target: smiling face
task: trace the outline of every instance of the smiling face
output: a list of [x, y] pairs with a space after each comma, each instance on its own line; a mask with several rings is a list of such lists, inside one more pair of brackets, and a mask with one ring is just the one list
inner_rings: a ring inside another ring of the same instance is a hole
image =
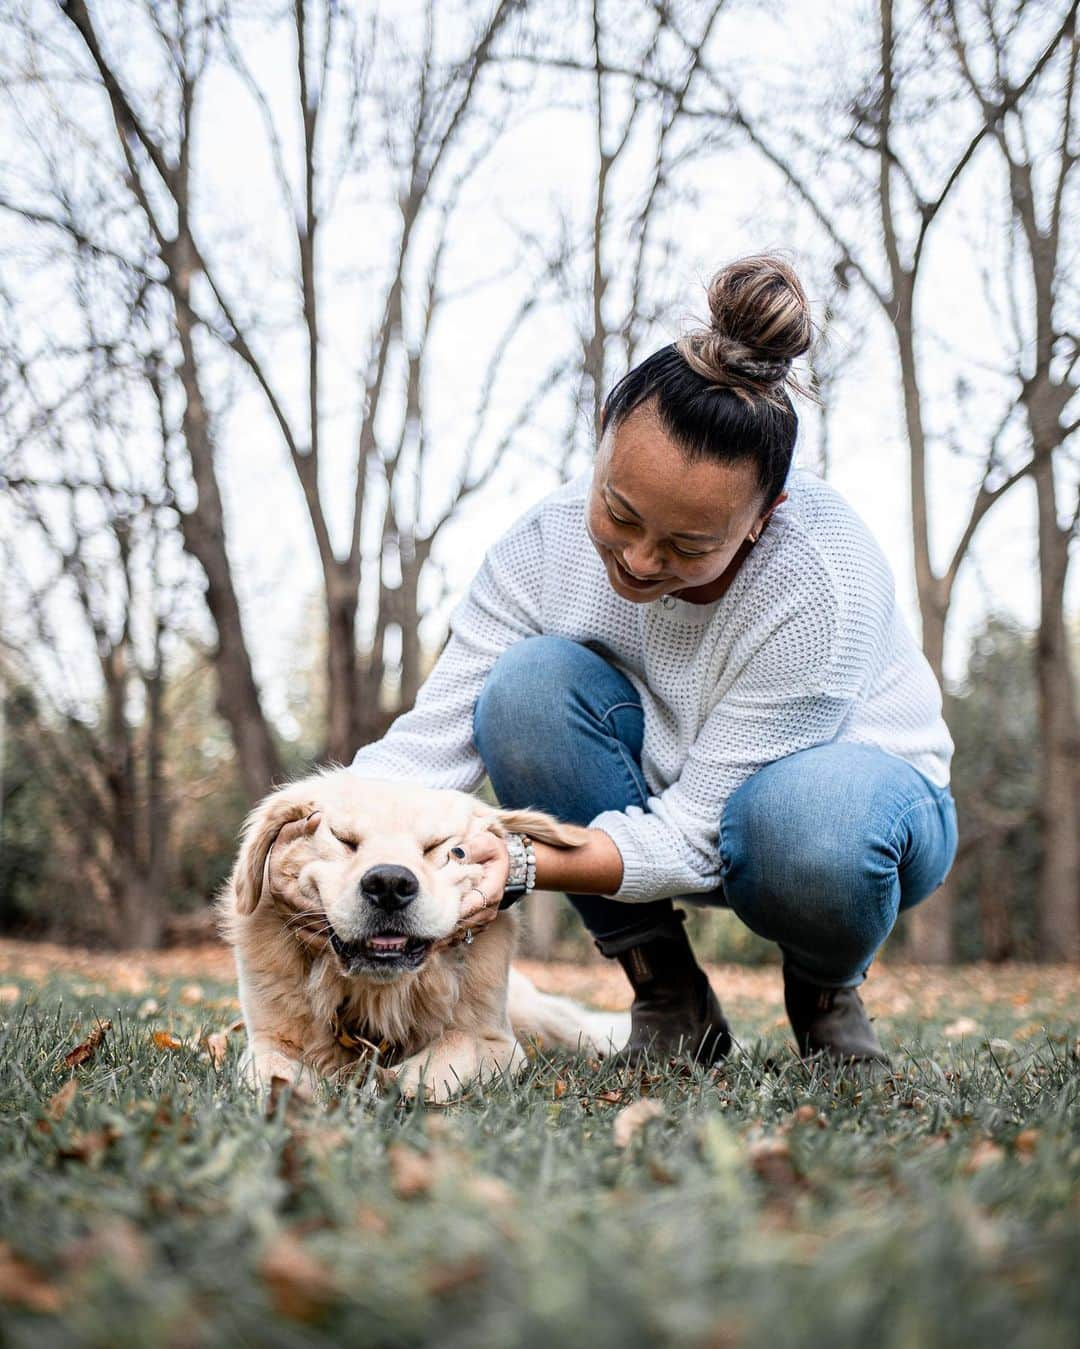
[[330, 945], [343, 975], [385, 982], [422, 968], [434, 944], [455, 931], [462, 897], [472, 883], [474, 870], [451, 859], [449, 848], [490, 826], [496, 815], [492, 808], [462, 793], [427, 789], [410, 784], [367, 780], [347, 770], [320, 779], [315, 807], [320, 813], [316, 829], [274, 849], [273, 863], [277, 889], [273, 900], [290, 932], [310, 947]]
[[758, 532], [782, 497], [765, 510], [754, 465], [749, 461], [727, 464], [710, 461], [691, 462], [663, 429], [653, 408], [647, 403], [635, 408], [618, 427], [605, 432], [598, 451], [586, 517], [587, 531], [605, 566], [610, 584], [621, 597], [643, 603], [670, 594], [702, 604], [720, 597], [750, 546], [749, 535]]

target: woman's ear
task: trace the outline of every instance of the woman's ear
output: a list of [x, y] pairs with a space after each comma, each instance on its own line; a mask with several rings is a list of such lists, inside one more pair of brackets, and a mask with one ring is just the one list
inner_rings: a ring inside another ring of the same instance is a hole
[[525, 834], [531, 839], [561, 847], [573, 847], [585, 844], [589, 838], [588, 830], [580, 826], [562, 822], [544, 812], [533, 810], [497, 810], [488, 826], [497, 834], [512, 832]]
[[240, 849], [230, 882], [236, 898], [236, 911], [243, 916], [253, 914], [262, 895], [265, 867], [269, 852], [280, 831], [287, 823], [305, 818], [316, 808], [311, 802], [288, 796], [288, 789], [282, 789], [266, 798], [256, 806], [246, 820]]

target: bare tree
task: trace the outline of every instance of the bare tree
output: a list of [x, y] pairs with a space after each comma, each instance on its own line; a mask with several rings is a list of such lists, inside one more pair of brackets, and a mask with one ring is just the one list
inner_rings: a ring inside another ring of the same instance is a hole
[[[924, 648], [935, 674], [942, 680], [946, 624], [957, 579], [981, 520], [999, 499], [1034, 468], [1033, 458], [1003, 464], [997, 439], [982, 457], [982, 471], [946, 566], [934, 568], [930, 540], [930, 475], [933, 438], [927, 430], [926, 399], [919, 356], [921, 324], [918, 294], [931, 234], [983, 144], [1031, 88], [1068, 39], [1069, 20], [1060, 21], [987, 118], [980, 118], [973, 130], [963, 129], [952, 146], [942, 145], [943, 109], [956, 95], [936, 80], [945, 56], [929, 25], [912, 9], [898, 33], [895, 0], [880, 0], [877, 11], [877, 56], [858, 88], [836, 99], [846, 126], [839, 130], [829, 108], [809, 108], [806, 100], [752, 98], [734, 84], [731, 74], [708, 66], [713, 94], [720, 99], [711, 115], [738, 128], [795, 194], [834, 252], [836, 273], [847, 284], [861, 286], [874, 301], [891, 328], [900, 369], [909, 464], [914, 565]], [[909, 928], [911, 950], [917, 959], [945, 962], [951, 953], [951, 907], [947, 887], [931, 904], [912, 912]], [[852, 213], [870, 215], [873, 224], [859, 234], [846, 223]]]
[[[144, 66], [123, 59], [128, 35], [106, 29], [82, 0], [60, 6], [77, 51], [54, 28], [43, 34], [24, 20], [22, 74], [7, 81], [12, 94], [24, 79], [51, 91], [53, 124], [89, 143], [98, 175], [93, 192], [71, 192], [58, 156], [39, 165], [46, 204], [24, 185], [0, 186], [0, 205], [70, 249], [89, 249], [115, 264], [118, 294], [137, 292], [169, 358], [148, 364], [148, 381], [165, 416], [178, 416], [171, 464], [185, 546], [205, 573], [207, 602], [216, 627], [221, 709], [231, 729], [250, 796], [263, 793], [281, 766], [255, 681], [231, 559], [220, 477], [222, 427], [228, 409], [207, 392], [218, 385], [223, 353], [242, 376], [233, 387], [260, 400], [294, 471], [321, 570], [327, 616], [327, 756], [344, 761], [388, 719], [379, 699], [390, 675], [397, 675], [399, 702], [409, 703], [421, 679], [421, 583], [439, 532], [489, 480], [515, 433], [556, 384], [562, 368], [539, 372], [510, 421], [497, 428], [491, 412], [508, 341], [494, 341], [478, 406], [433, 464], [427, 375], [433, 334], [468, 286], [456, 283], [448, 257], [463, 193], [506, 127], [505, 92], [488, 71], [518, 6], [470, 4], [443, 22], [433, 0], [413, 25], [325, 1], [298, 0], [270, 23], [231, 4], [184, 0], [175, 7], [138, 6], [139, 41], [153, 54], [158, 83], [145, 88]], [[208, 72], [231, 71], [256, 110], [273, 185], [260, 215], [282, 223], [292, 253], [278, 269], [244, 242], [253, 224], [207, 197], [200, 174], [200, 120]], [[342, 387], [327, 375], [327, 315], [344, 283], [358, 281], [359, 345], [353, 447], [345, 462], [326, 442], [331, 414], [340, 422]], [[296, 76], [285, 92], [252, 67], [250, 36], [256, 29], [292, 46]], [[76, 127], [59, 90], [64, 60], [82, 99], [103, 99], [112, 131], [107, 143]], [[348, 222], [362, 230], [359, 257], [332, 268], [323, 240]], [[281, 332], [298, 333], [305, 354], [298, 398], [295, 363], [280, 355]], [[131, 248], [115, 245], [117, 217], [123, 221]], [[522, 322], [537, 305], [535, 289], [516, 316]], [[347, 493], [353, 504], [343, 522], [340, 505]]]
[[[1026, 425], [1037, 504], [1040, 599], [1036, 662], [1040, 733], [1039, 813], [1043, 838], [1037, 906], [1041, 951], [1047, 959], [1080, 959], [1080, 730], [1067, 638], [1065, 596], [1070, 549], [1080, 523], [1080, 496], [1073, 476], [1060, 472], [1070, 439], [1080, 426], [1074, 402], [1080, 385], [1080, 310], [1073, 276], [1078, 250], [1076, 165], [1080, 154], [1077, 79], [1080, 51], [1076, 31], [1077, 3], [1062, 5], [1058, 15], [1032, 16], [1019, 0], [974, 4], [944, 0], [934, 8], [966, 85], [978, 104], [985, 127], [998, 149], [1005, 169], [1009, 268], [1003, 282], [1008, 298], [1004, 316], [1013, 343], [1009, 356], [1017, 407]], [[1041, 16], [1044, 28], [1053, 24], [1052, 60], [1045, 62], [1035, 82], [1018, 73], [1017, 49], [1028, 39], [1031, 22]]]
[[[97, 386], [93, 422], [81, 445], [72, 429], [37, 405], [36, 414], [15, 429], [12, 408], [4, 408], [10, 447], [0, 475], [10, 506], [6, 572], [10, 598], [16, 584], [22, 596], [22, 623], [7, 623], [1, 660], [4, 685], [32, 690], [32, 714], [12, 731], [48, 789], [60, 827], [56, 846], [66, 857], [69, 874], [53, 878], [85, 906], [87, 895], [96, 901], [98, 926], [115, 946], [155, 946], [165, 923], [170, 872], [169, 793], [164, 762], [165, 645], [177, 625], [177, 600], [187, 579], [176, 573], [174, 506], [156, 474], [136, 471], [116, 445], [112, 415], [117, 383], [106, 373]], [[66, 668], [73, 644], [73, 618], [80, 618], [96, 659], [97, 681], [87, 686]], [[30, 385], [19, 404], [37, 403]]]

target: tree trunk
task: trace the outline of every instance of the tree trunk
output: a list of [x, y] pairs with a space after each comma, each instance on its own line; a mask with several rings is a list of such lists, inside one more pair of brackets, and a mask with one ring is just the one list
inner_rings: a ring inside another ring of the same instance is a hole
[[[205, 405], [198, 377], [186, 283], [178, 282], [185, 290], [174, 311], [182, 355], [179, 371], [185, 394], [182, 423], [197, 493], [196, 507], [180, 514], [184, 547], [199, 563], [207, 579], [206, 600], [217, 631], [218, 644], [214, 662], [218, 686], [217, 707], [230, 729], [237, 754], [246, 796], [252, 802], [267, 793], [281, 773], [281, 764], [262, 709], [242, 626], [240, 609], [227, 552], [222, 503], [214, 467], [214, 455]], [[183, 269], [181, 275], [190, 277], [190, 269]]]
[[[901, 305], [894, 325], [901, 367], [905, 419], [909, 449], [914, 566], [922, 627], [922, 647], [939, 686], [943, 685], [943, 657], [948, 604], [943, 599], [941, 583], [933, 570], [929, 547], [929, 529], [926, 484], [926, 445], [914, 348], [913, 283], [903, 288]], [[906, 922], [907, 948], [910, 958], [920, 963], [949, 964], [953, 954], [952, 930], [954, 903], [951, 882], [947, 881], [928, 901], [911, 910]]]
[[1078, 754], [1080, 750], [1075, 695], [1072, 684], [1064, 612], [1064, 596], [1067, 573], [1069, 533], [1058, 526], [1052, 458], [1040, 453], [1034, 472], [1037, 493], [1040, 585], [1040, 618], [1037, 646], [1037, 680], [1040, 735], [1039, 805], [1042, 839], [1042, 853], [1037, 898], [1037, 921], [1040, 955], [1047, 960], [1080, 960], [1080, 828], [1076, 792]]
[[326, 757], [336, 762], [348, 765], [359, 746], [356, 733], [358, 688], [356, 638], [358, 586], [350, 576], [348, 563], [335, 562], [326, 576], [327, 630], [327, 714]]

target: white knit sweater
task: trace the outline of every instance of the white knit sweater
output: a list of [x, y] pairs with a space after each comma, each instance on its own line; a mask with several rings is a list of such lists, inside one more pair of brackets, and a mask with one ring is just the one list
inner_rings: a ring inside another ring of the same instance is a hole
[[834, 488], [798, 469], [787, 482], [788, 494], [720, 600], [703, 606], [669, 597], [638, 604], [616, 595], [585, 529], [584, 514], [591, 472], [562, 487], [525, 514], [491, 549], [451, 622], [451, 638], [411, 710], [397, 719], [383, 739], [359, 750], [352, 767], [368, 777], [414, 779], [432, 787], [473, 790], [485, 772], [472, 738], [473, 708], [489, 670], [502, 650], [538, 633], [561, 635], [601, 651], [636, 687], [645, 710], [642, 768], [650, 793], [647, 810], [605, 811], [590, 823], [612, 837], [624, 861], [623, 883], [615, 898], [631, 902], [710, 891], [719, 885], [718, 827], [725, 801], [740, 784], [762, 766], [805, 748], [836, 741], [874, 745], [907, 761], [938, 787], [947, 784], [952, 743], [941, 715], [941, 695], [933, 674], [896, 608], [892, 572], [865, 525]]

